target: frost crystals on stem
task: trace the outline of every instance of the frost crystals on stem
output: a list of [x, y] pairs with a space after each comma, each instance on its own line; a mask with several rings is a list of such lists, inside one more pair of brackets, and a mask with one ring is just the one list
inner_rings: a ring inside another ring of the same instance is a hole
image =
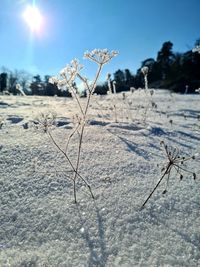
[[[89, 79], [83, 76], [80, 72], [83, 68], [77, 59], [72, 60], [70, 64], [69, 64], [64, 68], [60, 71], [60, 78], [53, 77], [48, 81], [56, 85], [61, 89], [68, 89], [72, 95], [77, 104], [79, 108], [80, 114], [78, 115], [79, 119], [78, 127], [77, 125], [68, 138], [66, 144], [66, 148], [64, 151], [55, 140], [50, 133], [50, 137], [54, 144], [60, 151], [60, 152], [64, 154], [73, 171], [74, 175], [72, 179], [73, 181], [74, 202], [77, 203], [76, 191], [77, 179], [79, 176], [82, 180], [88, 188], [92, 198], [95, 198], [88, 183], [79, 173], [80, 158], [83, 140], [84, 132], [85, 127], [87, 119], [87, 115], [90, 103], [91, 97], [94, 92], [95, 88], [103, 67], [106, 64], [114, 57], [119, 53], [115, 51], [110, 52], [106, 49], [95, 49], [90, 52], [85, 52], [84, 58], [88, 59], [94, 62], [98, 65], [97, 71], [95, 76], [91, 83], [89, 83]], [[77, 153], [77, 158], [75, 164], [73, 164], [68, 154], [67, 155], [67, 150], [69, 143], [71, 139], [74, 134], [78, 134]], [[77, 89], [75, 85], [75, 80], [78, 79], [83, 83], [85, 88], [87, 92], [86, 104], [83, 106], [77, 94]]]

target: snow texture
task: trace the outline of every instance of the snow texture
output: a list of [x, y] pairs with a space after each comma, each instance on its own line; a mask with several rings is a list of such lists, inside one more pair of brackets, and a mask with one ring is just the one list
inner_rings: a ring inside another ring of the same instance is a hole
[[[141, 211], [141, 206], [152, 190], [161, 176], [161, 169], [167, 160], [160, 144], [162, 140], [167, 144], [180, 149], [182, 155], [189, 156], [200, 152], [200, 95], [184, 95], [172, 94], [163, 90], [155, 90], [153, 101], [157, 104], [157, 108], [148, 108], [146, 117], [144, 121], [145, 93], [141, 90], [133, 93], [126, 92], [126, 97], [119, 93], [115, 98], [117, 117], [116, 123], [112, 103], [112, 96], [93, 96], [84, 136], [81, 157], [80, 173], [89, 181], [96, 200], [92, 200], [85, 186], [79, 181], [77, 191], [78, 205], [74, 204], [70, 167], [45, 133], [36, 131], [33, 126], [33, 122], [38, 113], [52, 110], [57, 112], [57, 126], [52, 130], [52, 134], [59, 144], [64, 146], [73, 126], [73, 119], [77, 111], [76, 104], [70, 99], [33, 96], [0, 96], [0, 118], [3, 122], [0, 132], [0, 267], [32, 266], [87, 267], [133, 267], [195, 267], [200, 266], [200, 230], [199, 157], [189, 162], [187, 168], [198, 175], [196, 180], [187, 173], [181, 182], [175, 172], [171, 177], [167, 194], [162, 194], [165, 184], [165, 179]], [[77, 136], [73, 137], [69, 146], [69, 156], [75, 163], [77, 148]], [[84, 104], [85, 98], [79, 100]]]

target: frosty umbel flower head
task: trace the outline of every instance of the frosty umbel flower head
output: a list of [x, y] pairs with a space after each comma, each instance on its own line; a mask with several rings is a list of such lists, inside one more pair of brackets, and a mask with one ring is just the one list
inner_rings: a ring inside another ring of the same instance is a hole
[[112, 51], [110, 52], [106, 49], [95, 49], [90, 52], [88, 51], [84, 53], [84, 58], [88, 59], [97, 63], [98, 64], [99, 64], [103, 65], [107, 63], [114, 57], [118, 55], [118, 52], [116, 51]]
[[101, 72], [101, 70], [104, 64], [108, 63], [111, 59], [117, 55], [118, 55], [118, 52], [114, 51], [109, 52], [107, 49], [94, 49], [93, 51], [84, 53], [84, 58], [86, 58], [91, 60], [97, 63], [99, 66], [96, 76], [92, 85], [89, 85], [88, 80], [87, 78], [83, 77], [80, 73], [83, 67], [79, 62], [77, 59], [72, 60], [68, 65], [60, 71], [60, 77], [53, 77], [49, 79], [49, 82], [58, 86], [59, 89], [63, 90], [67, 89], [73, 93], [75, 93], [74, 83], [76, 78], [79, 78], [85, 85], [87, 89], [88, 90], [92, 93], [94, 92], [96, 85], [96, 83], [98, 79]]
[[198, 52], [200, 55], [200, 45], [199, 45], [194, 48], [192, 50], [193, 54], [195, 52]]
[[34, 126], [35, 128], [40, 130], [45, 133], [47, 133], [49, 129], [50, 128], [51, 128], [56, 125], [56, 120], [55, 122], [56, 117], [56, 113], [50, 111], [46, 113], [40, 113], [38, 117], [34, 120]]
[[67, 64], [65, 68], [63, 68], [60, 72], [60, 76], [68, 80], [69, 81], [74, 81], [76, 77], [77, 73], [79, 73], [79, 72], [83, 67], [79, 62], [77, 59], [73, 59], [70, 63], [71, 64]]
[[49, 80], [50, 83], [55, 84], [59, 87], [57, 88], [63, 89], [64, 86], [69, 87], [73, 84], [76, 77], [79, 72], [83, 67], [79, 62], [77, 59], [73, 59], [70, 63], [71, 64], [67, 64], [60, 72], [60, 79], [56, 77], [51, 77]]
[[146, 66], [145, 66], [141, 68], [141, 72], [142, 72], [144, 76], [148, 75], [149, 68]]

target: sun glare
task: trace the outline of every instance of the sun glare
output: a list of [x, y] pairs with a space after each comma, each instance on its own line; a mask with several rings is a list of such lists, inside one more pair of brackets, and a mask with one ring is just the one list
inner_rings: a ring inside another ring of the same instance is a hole
[[42, 16], [39, 10], [36, 6], [27, 6], [23, 14], [23, 17], [29, 27], [31, 31], [35, 31], [37, 32], [41, 30], [41, 28], [43, 20]]

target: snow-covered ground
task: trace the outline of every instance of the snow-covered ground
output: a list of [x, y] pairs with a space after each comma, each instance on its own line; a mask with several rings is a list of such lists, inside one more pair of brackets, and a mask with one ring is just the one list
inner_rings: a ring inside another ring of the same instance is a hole
[[[32, 122], [40, 112], [56, 111], [58, 124], [51, 132], [58, 143], [64, 147], [67, 139], [73, 128], [77, 107], [71, 99], [53, 97], [27, 96], [0, 96], [0, 118], [3, 123], [0, 133], [0, 267], [32, 266], [45, 267], [51, 266], [68, 267], [119, 267], [161, 267], [200, 267], [200, 204], [199, 183], [200, 171], [199, 156], [188, 162], [186, 168], [196, 173], [197, 179], [186, 173], [181, 181], [175, 171], [171, 177], [167, 194], [162, 194], [165, 187], [166, 180], [161, 184], [142, 210], [140, 208], [162, 175], [161, 170], [167, 159], [160, 142], [164, 141], [167, 145], [179, 148], [182, 156], [189, 156], [200, 152], [200, 95], [185, 95], [171, 94], [166, 91], [156, 90], [151, 100], [157, 105], [157, 109], [148, 107], [145, 118], [146, 94], [142, 91], [120, 94], [113, 100], [112, 96], [93, 96], [86, 125], [81, 155], [80, 174], [89, 181], [95, 196], [94, 201], [80, 180], [77, 191], [78, 204], [74, 205], [70, 168], [62, 155], [51, 142], [46, 134], [34, 129]], [[68, 154], [74, 163], [76, 159], [77, 147], [77, 135], [70, 142]], [[85, 98], [79, 99], [84, 104]]]

